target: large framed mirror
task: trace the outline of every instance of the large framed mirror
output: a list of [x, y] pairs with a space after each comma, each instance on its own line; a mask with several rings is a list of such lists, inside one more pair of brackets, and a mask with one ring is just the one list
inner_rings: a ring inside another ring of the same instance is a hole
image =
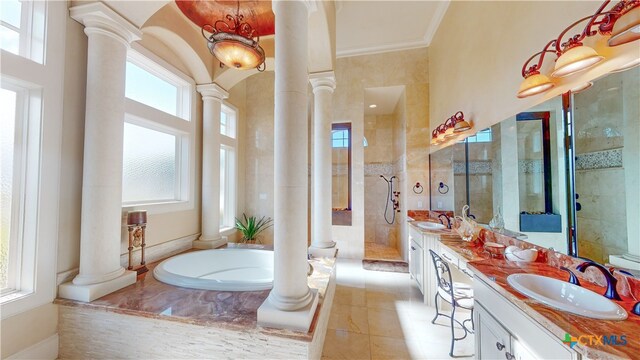
[[352, 142], [351, 123], [336, 123], [332, 125], [332, 225], [343, 225], [348, 226], [352, 225], [352, 213], [351, 180], [352, 168], [351, 164]]

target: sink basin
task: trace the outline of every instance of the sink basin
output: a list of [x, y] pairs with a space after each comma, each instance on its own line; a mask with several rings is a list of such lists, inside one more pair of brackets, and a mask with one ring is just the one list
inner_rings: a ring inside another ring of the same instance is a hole
[[549, 306], [557, 309], [590, 318], [610, 320], [625, 320], [628, 315], [626, 310], [619, 305], [605, 297], [592, 291], [576, 285], [563, 281], [543, 276], [531, 274], [512, 274], [507, 277], [507, 281], [510, 286], [519, 292], [531, 298], [539, 301]]
[[430, 230], [437, 230], [444, 229], [447, 227], [445, 226], [437, 223], [429, 222], [423, 221], [425, 222], [418, 222], [415, 224], [419, 227], [423, 229]]

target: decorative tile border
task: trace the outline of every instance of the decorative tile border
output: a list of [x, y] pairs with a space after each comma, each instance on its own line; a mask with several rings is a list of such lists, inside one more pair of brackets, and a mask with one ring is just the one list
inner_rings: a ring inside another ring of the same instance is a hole
[[576, 157], [575, 166], [576, 164], [576, 170], [584, 170], [601, 169], [621, 167], [623, 166], [622, 148], [579, 154]]
[[[469, 175], [491, 175], [493, 171], [492, 168], [492, 160], [480, 160], [476, 161], [469, 161]], [[454, 175], [464, 175], [466, 172], [465, 162], [454, 162]]]
[[544, 163], [542, 159], [533, 159], [529, 160], [518, 160], [519, 173], [531, 174], [536, 173], [536, 174], [540, 173], [544, 173]]
[[394, 166], [390, 163], [370, 163], [364, 165], [364, 176], [380, 175], [384, 175], [386, 176], [394, 174]]

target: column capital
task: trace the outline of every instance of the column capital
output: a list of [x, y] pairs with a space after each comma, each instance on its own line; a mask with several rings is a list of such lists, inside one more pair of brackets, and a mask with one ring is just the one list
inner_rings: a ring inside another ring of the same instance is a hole
[[209, 83], [211, 84], [196, 85], [196, 89], [202, 96], [203, 100], [208, 99], [215, 99], [219, 101], [228, 98], [229, 94], [224, 88], [215, 83]]
[[328, 71], [324, 72], [313, 73], [309, 75], [309, 79], [313, 88], [314, 95], [318, 91], [322, 90], [326, 90], [331, 92], [335, 89], [336, 85], [335, 75], [333, 71]]
[[84, 32], [88, 35], [96, 33], [100, 33], [111, 37], [121, 42], [128, 48], [133, 41], [141, 40], [142, 36], [142, 32], [134, 25], [101, 2], [80, 5], [70, 8], [70, 16], [75, 20], [86, 26]]

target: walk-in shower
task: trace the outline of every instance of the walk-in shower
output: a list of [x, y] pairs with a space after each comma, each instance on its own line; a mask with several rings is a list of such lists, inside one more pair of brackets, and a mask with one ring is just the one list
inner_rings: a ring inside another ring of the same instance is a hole
[[[385, 202], [385, 206], [384, 215], [385, 220], [389, 225], [394, 224], [396, 216], [396, 212], [400, 212], [399, 205], [399, 200], [398, 200], [400, 193], [399, 191], [394, 191], [394, 179], [398, 180], [396, 176], [392, 176], [388, 179], [383, 175], [379, 176], [386, 181], [388, 190]], [[391, 215], [388, 215], [389, 211], [389, 205], [391, 202], [392, 208]]]

